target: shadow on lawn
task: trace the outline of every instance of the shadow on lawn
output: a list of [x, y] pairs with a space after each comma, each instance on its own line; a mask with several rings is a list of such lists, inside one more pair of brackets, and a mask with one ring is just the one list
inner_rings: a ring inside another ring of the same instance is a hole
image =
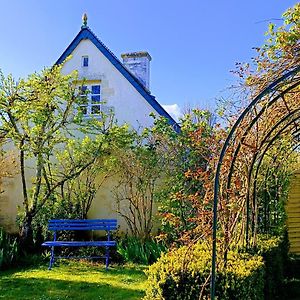
[[[83, 272], [100, 272], [104, 274], [112, 274], [117, 276], [121, 275], [136, 276], [143, 274], [148, 268], [147, 266], [137, 265], [121, 265], [111, 264], [107, 270], [105, 269], [105, 265], [101, 263], [96, 263], [84, 260], [66, 260], [62, 259], [56, 261], [53, 267], [50, 271], [48, 269], [49, 262], [40, 262], [36, 264], [30, 264], [19, 267], [12, 268], [7, 270], [3, 270], [5, 275], [12, 275], [21, 271], [29, 271], [40, 270], [48, 272], [55, 272], [59, 268], [63, 267], [63, 273], [68, 274], [74, 274], [74, 272], [82, 273]], [[0, 274], [2, 272], [0, 269]]]
[[[59, 268], [63, 267], [63, 273], [74, 274], [74, 271], [78, 271], [79, 273], [84, 272], [99, 272], [105, 274], [110, 274], [118, 276], [123, 275], [133, 276], [137, 276], [142, 274], [149, 268], [145, 266], [140, 266], [134, 265], [130, 266], [126, 265], [122, 266], [123, 265], [109, 265], [108, 271], [105, 269], [105, 265], [92, 263], [86, 261], [80, 262], [73, 260], [67, 261], [55, 262], [53, 268], [50, 272], [55, 271]], [[47, 270], [48, 264], [40, 265], [40, 269]], [[32, 270], [36, 269], [34, 266]]]
[[11, 278], [7, 277], [0, 280], [0, 299], [11, 300], [16, 300], [20, 299], [29, 300], [52, 300], [75, 299], [86, 300], [84, 299], [95, 300], [136, 300], [140, 299], [144, 296], [144, 292], [140, 290], [134, 290], [103, 283], [92, 283], [80, 281], [69, 281], [53, 279], [27, 278], [17, 278], [15, 277]]

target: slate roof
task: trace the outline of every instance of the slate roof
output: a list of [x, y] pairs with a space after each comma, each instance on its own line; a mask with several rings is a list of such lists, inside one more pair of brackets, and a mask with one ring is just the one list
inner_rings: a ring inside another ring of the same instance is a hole
[[180, 131], [180, 127], [177, 123], [166, 111], [157, 101], [155, 98], [130, 71], [128, 71], [124, 65], [120, 61], [98, 38], [90, 29], [88, 26], [82, 26], [80, 31], [71, 43], [59, 58], [55, 64], [59, 64], [63, 63], [66, 58], [72, 53], [81, 41], [87, 39], [91, 41], [99, 50], [115, 67], [132, 85], [144, 98], [153, 108], [158, 114], [162, 116], [167, 118], [169, 122], [174, 128], [178, 132]]

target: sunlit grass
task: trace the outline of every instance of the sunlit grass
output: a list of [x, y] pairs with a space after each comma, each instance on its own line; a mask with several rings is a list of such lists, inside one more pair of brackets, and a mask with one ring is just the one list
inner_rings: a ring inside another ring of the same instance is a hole
[[146, 277], [141, 266], [130, 265], [122, 266], [111, 266], [107, 272], [103, 265], [97, 265], [85, 262], [78, 262], [67, 261], [59, 264], [49, 271], [46, 265], [34, 268], [21, 270], [7, 271], [0, 273], [0, 299], [20, 299], [43, 300], [78, 299], [85, 300], [83, 299], [128, 300], [137, 300], [143, 297], [146, 285], [145, 281]]

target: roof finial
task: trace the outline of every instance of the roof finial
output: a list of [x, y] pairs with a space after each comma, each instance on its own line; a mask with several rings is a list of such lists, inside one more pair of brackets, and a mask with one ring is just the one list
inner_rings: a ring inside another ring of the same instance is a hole
[[82, 26], [80, 27], [85, 28], [87, 27], [87, 22], [88, 18], [86, 13], [84, 13], [82, 17]]

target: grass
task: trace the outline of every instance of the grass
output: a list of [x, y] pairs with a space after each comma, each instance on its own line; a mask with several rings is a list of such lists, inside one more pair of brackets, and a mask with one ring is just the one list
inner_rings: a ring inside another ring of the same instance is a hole
[[0, 299], [11, 300], [15, 299], [34, 300], [47, 300], [78, 299], [83, 300], [87, 299], [91, 300], [137, 300], [143, 298], [146, 285], [146, 277], [143, 271], [145, 267], [133, 265], [119, 266], [110, 266], [109, 270], [105, 272], [105, 267], [103, 265], [98, 265], [86, 262], [70, 261], [62, 261], [49, 271], [46, 265], [32, 268], [4, 271], [0, 273]]

